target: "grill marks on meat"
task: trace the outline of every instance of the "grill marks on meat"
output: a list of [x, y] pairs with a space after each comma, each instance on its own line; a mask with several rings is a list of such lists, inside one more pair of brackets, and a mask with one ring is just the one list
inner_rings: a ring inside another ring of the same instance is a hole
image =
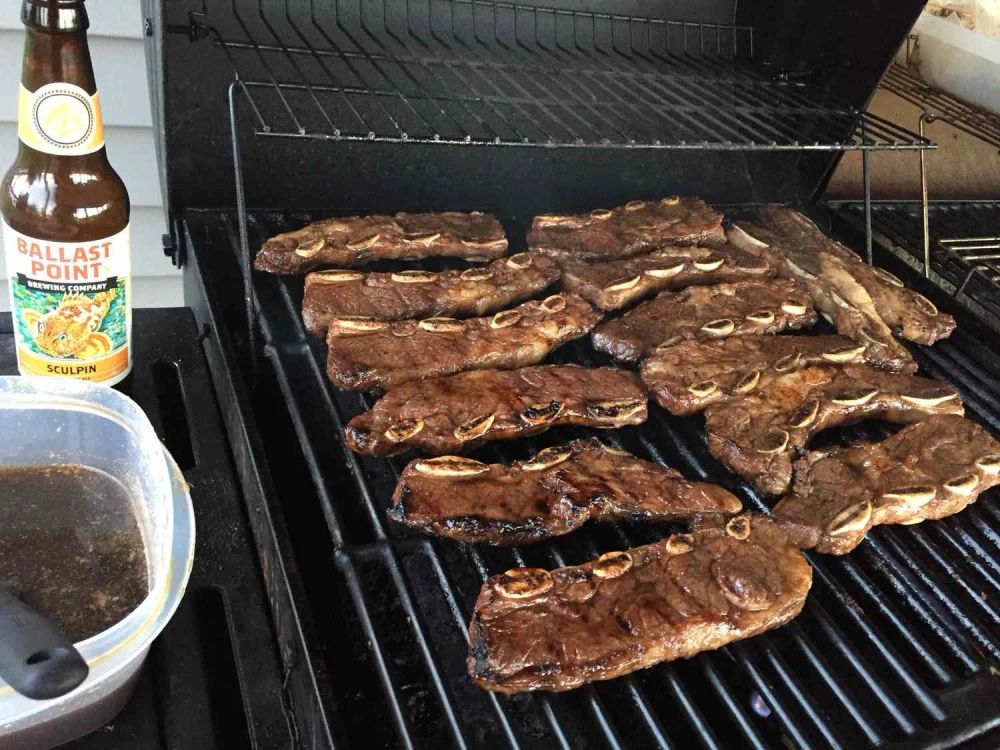
[[603, 310], [615, 310], [664, 290], [679, 289], [694, 285], [706, 285], [773, 276], [775, 271], [764, 259], [730, 245], [715, 248], [703, 247], [670, 247], [633, 257], [600, 262], [591, 262], [558, 258], [563, 270], [563, 287], [580, 295]]
[[634, 362], [658, 346], [668, 346], [686, 339], [710, 340], [749, 334], [770, 334], [809, 326], [815, 323], [816, 317], [808, 292], [795, 279], [770, 279], [721, 284], [705, 287], [690, 287], [678, 293], [666, 292], [599, 326], [591, 336], [594, 347], [624, 362]]
[[470, 213], [455, 212], [359, 216], [332, 218], [313, 223], [301, 229], [276, 235], [265, 242], [255, 260], [255, 269], [278, 274], [302, 273], [322, 265], [352, 266], [384, 259], [417, 259], [439, 256], [446, 256], [477, 260], [492, 260], [505, 254], [509, 246], [503, 229], [494, 216], [475, 211]]
[[677, 471], [608, 447], [594, 438], [545, 449], [529, 459], [509, 465], [490, 465], [457, 456], [415, 460], [405, 467], [395, 491], [390, 517], [414, 529], [461, 541], [505, 545], [528, 543], [571, 532], [589, 520], [665, 521], [709, 514], [731, 514], [741, 511], [741, 501], [719, 486], [685, 480]]
[[780, 501], [773, 511], [776, 519], [782, 523], [798, 546], [834, 554], [845, 554], [857, 546], [871, 527], [882, 524], [907, 524], [942, 518], [960, 511], [976, 500], [980, 493], [1000, 483], [1000, 443], [976, 423], [955, 415], [933, 416], [907, 427], [882, 442], [809, 453], [797, 462], [794, 491]]
[[507, 440], [539, 433], [557, 425], [580, 425], [599, 428], [612, 428], [643, 423], [648, 415], [646, 395], [636, 374], [619, 369], [548, 365], [511, 371], [479, 370], [406, 384], [389, 392], [371, 410], [352, 419], [345, 430], [345, 441], [352, 451], [374, 455], [388, 455], [413, 447], [426, 453], [440, 454], [464, 452], [492, 440]]
[[723, 214], [709, 207], [699, 198], [673, 196], [656, 201], [633, 201], [612, 209], [596, 209], [588, 213], [573, 215], [541, 215], [534, 218], [527, 237], [529, 248], [552, 256], [580, 260], [592, 260], [628, 257], [669, 245], [690, 245], [725, 241], [722, 226]]
[[841, 368], [826, 366], [811, 367], [777, 377], [768, 385], [740, 400], [710, 406], [705, 412], [709, 452], [764, 493], [781, 494], [787, 491], [791, 479], [793, 459], [813, 435], [827, 428], [873, 418], [904, 424], [918, 421], [932, 414], [963, 414], [963, 407], [957, 392], [949, 386], [918, 376], [890, 373], [856, 365], [846, 365]]
[[325, 336], [330, 320], [339, 317], [360, 317], [389, 321], [426, 317], [484, 315], [525, 299], [543, 290], [559, 278], [561, 270], [552, 259], [538, 253], [521, 253], [492, 262], [489, 266], [434, 273], [421, 270], [411, 270], [389, 273], [363, 273], [353, 270], [337, 269], [311, 273], [306, 276], [302, 313], [307, 330], [314, 335]]
[[471, 622], [468, 668], [473, 681], [479, 686], [493, 691], [569, 690], [591, 681], [614, 678], [667, 660], [686, 658], [785, 624], [800, 612], [811, 585], [811, 567], [779, 526], [762, 517], [738, 516], [722, 528], [710, 528], [621, 552], [610, 552], [587, 564], [550, 571], [522, 567], [490, 578], [480, 591]]
[[330, 320], [327, 335], [328, 354], [327, 373], [333, 384], [348, 390], [391, 389], [409, 381], [479, 368], [513, 369], [537, 363], [557, 347], [590, 331], [602, 317], [585, 300], [573, 294], [555, 294], [541, 301], [531, 301], [488, 317], [459, 320], [444, 317], [392, 322], [377, 321], [367, 318], [336, 318]]
[[780, 375], [814, 365], [831, 364], [870, 364], [866, 344], [860, 344], [846, 337], [834, 335], [788, 336], [740, 336], [714, 341], [689, 340], [654, 350], [642, 363], [641, 374], [643, 381], [660, 406], [676, 415], [687, 415], [699, 412], [712, 404], [741, 398], [766, 386]]

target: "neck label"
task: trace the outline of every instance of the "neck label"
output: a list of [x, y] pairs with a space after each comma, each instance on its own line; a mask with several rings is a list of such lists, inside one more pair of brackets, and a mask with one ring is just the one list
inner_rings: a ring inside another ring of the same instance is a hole
[[104, 146], [104, 133], [98, 93], [92, 96], [79, 86], [67, 83], [49, 83], [30, 93], [22, 84], [19, 93], [18, 135], [20, 140], [31, 148], [41, 152], [59, 155], [81, 155], [96, 152]]

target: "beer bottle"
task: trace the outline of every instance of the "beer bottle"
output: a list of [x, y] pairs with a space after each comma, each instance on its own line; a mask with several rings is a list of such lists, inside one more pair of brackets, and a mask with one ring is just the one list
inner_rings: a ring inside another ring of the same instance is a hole
[[107, 159], [99, 100], [86, 37], [89, 24], [83, 0], [23, 0], [21, 14], [26, 33], [18, 112], [19, 150], [15, 161], [0, 185], [0, 212], [19, 367], [21, 374], [79, 378], [113, 385], [127, 376], [131, 368], [131, 310], [129, 222], [130, 204], [124, 184]]

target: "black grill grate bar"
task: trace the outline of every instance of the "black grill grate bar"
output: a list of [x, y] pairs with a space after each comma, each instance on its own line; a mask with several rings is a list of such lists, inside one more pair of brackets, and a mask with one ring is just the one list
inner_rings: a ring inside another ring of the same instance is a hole
[[[411, 627], [438, 696], [439, 702], [447, 718], [454, 740], [458, 746], [467, 747], [466, 741], [453, 709], [454, 704], [441, 677], [439, 665], [426, 639], [427, 630], [421, 623], [419, 614], [413, 605], [412, 593], [402, 577], [396, 552], [389, 547], [384, 547], [385, 558], [402, 605], [410, 622]], [[413, 745], [412, 730], [402, 711], [398, 686], [382, 656], [388, 651], [379, 646], [379, 638], [372, 623], [368, 604], [349, 555], [346, 559], [338, 552], [337, 562], [345, 571], [352, 597], [362, 617], [362, 623], [366, 634], [372, 641], [377, 658], [380, 679], [392, 704], [397, 727], [404, 742], [409, 746]], [[306, 432], [298, 432], [303, 451], [312, 452], [313, 445]], [[327, 413], [334, 416], [338, 429], [342, 428], [343, 422], [336, 408], [330, 402]], [[354, 476], [363, 476], [352, 457]], [[293, 394], [285, 392], [286, 403], [293, 403]], [[309, 464], [320, 465], [315, 454]], [[332, 505], [332, 499], [327, 495], [323, 500]], [[357, 486], [367, 488], [367, 482], [361, 481]], [[334, 537], [339, 529], [332, 527], [331, 532]], [[323, 488], [325, 483], [317, 482], [317, 488]], [[296, 429], [300, 428], [299, 420], [296, 420]]]
[[[929, 609], [934, 608], [935, 599], [954, 617], [958, 619], [966, 630], [982, 644], [988, 647], [993, 641], [946, 590], [941, 583], [943, 579], [934, 577], [925, 565], [914, 560], [912, 552], [901, 545], [890, 530], [884, 530], [877, 539], [872, 539], [871, 549], [898, 571], [902, 571], [907, 581], [907, 586]], [[946, 566], [944, 569], [950, 580], [962, 587], [963, 583]], [[968, 659], [974, 663], [974, 658], [970, 653]]]
[[853, 647], [844, 637], [819, 598], [815, 597], [810, 599], [807, 605], [810, 613], [821, 627], [823, 635], [832, 643], [835, 649], [850, 667], [852, 671], [866, 686], [871, 694], [905, 734], [911, 734], [917, 729], [911, 714], [893, 694], [880, 676], [868, 667]]
[[[996, 611], [985, 598], [971, 588], [964, 572], [957, 569], [953, 564], [946, 560], [939, 550], [920, 533], [916, 533], [909, 538], [916, 541], [916, 546], [949, 578], [956, 584], [965, 604], [970, 604], [991, 622], [995, 626], [1000, 620]], [[961, 606], [939, 586], [932, 588], [940, 599], [956, 614], [960, 612], [964, 614], [964, 625], [973, 633], [983, 646], [989, 649], [995, 656], [1000, 656], [1000, 646], [995, 638], [989, 634], [988, 627], [981, 624], [978, 618], [972, 616], [967, 606]], [[891, 546], [902, 551], [902, 546], [893, 530], [887, 530], [884, 537], [891, 540]], [[911, 562], [912, 556], [907, 554], [903, 559], [910, 569], [926, 576], [926, 573]]]
[[706, 659], [704, 668], [707, 679], [731, 715], [735, 717], [740, 731], [747, 745], [758, 750], [764, 750], [766, 743], [746, 713], [744, 708], [739, 704], [725, 680], [719, 672], [712, 659]]
[[359, 577], [354, 569], [352, 560], [346, 552], [338, 551], [336, 555], [337, 565], [344, 571], [347, 584], [364, 632], [372, 646], [371, 650], [382, 684], [390, 705], [392, 717], [400, 740], [406, 748], [414, 748], [413, 734], [408, 717], [402, 707], [403, 702], [399, 692], [399, 687], [393, 677], [385, 658], [389, 651], [381, 646], [380, 639], [372, 623], [372, 619], [360, 586]]

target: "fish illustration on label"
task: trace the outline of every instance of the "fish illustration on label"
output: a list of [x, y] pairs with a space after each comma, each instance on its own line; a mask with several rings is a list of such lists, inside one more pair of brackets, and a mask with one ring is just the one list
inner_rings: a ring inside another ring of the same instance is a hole
[[25, 308], [22, 315], [35, 344], [42, 352], [50, 356], [86, 360], [98, 358], [109, 354], [113, 347], [112, 339], [106, 334], [98, 331], [115, 297], [115, 290], [110, 290], [91, 296], [80, 294], [65, 294], [56, 308], [45, 314]]

